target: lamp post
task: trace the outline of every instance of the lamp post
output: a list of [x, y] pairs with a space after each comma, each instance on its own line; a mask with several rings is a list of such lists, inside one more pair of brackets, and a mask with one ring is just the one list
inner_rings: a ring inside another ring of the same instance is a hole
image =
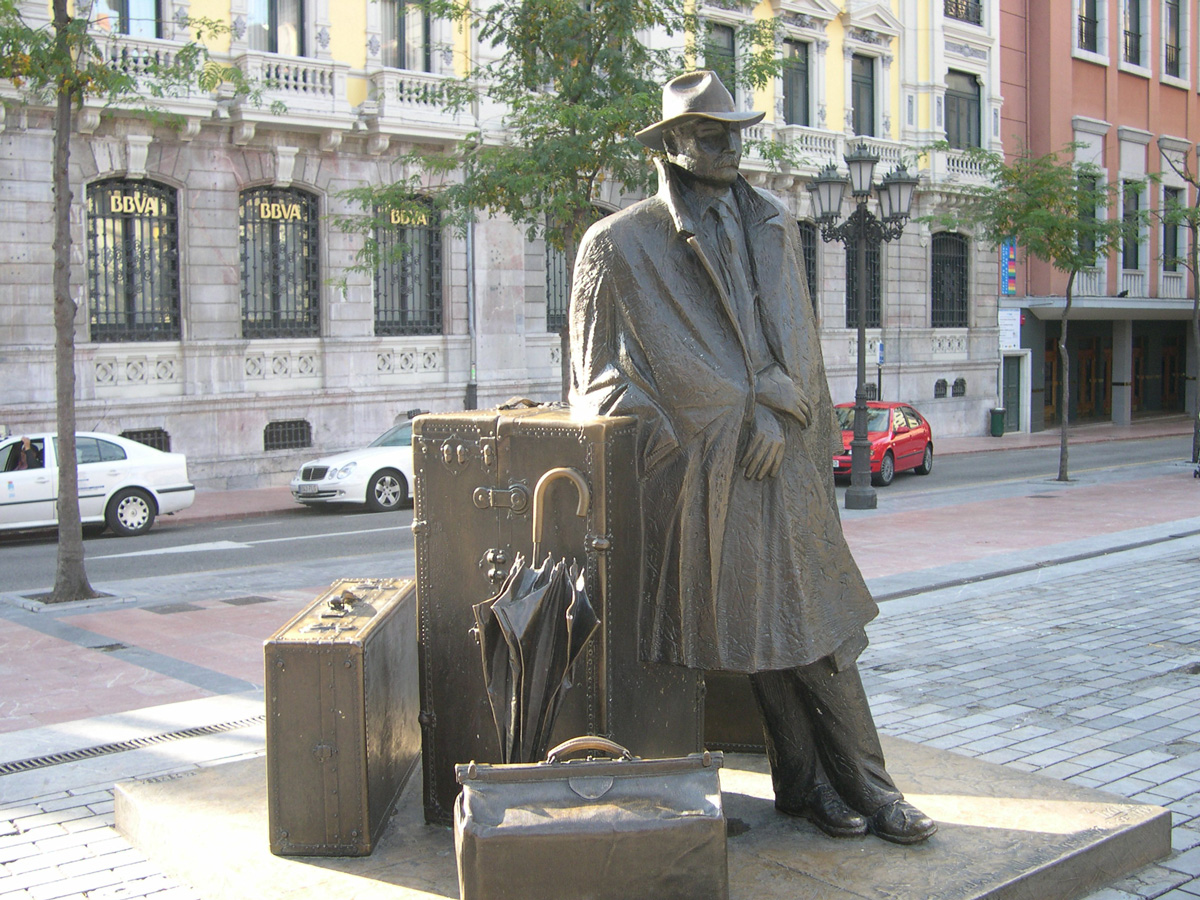
[[[848, 248], [854, 247], [856, 260], [857, 362], [853, 439], [851, 445], [851, 483], [845, 495], [845, 508], [850, 509], [875, 509], [877, 504], [876, 492], [871, 484], [868, 414], [866, 402], [866, 344], [867, 248], [899, 237], [908, 218], [918, 179], [900, 165], [877, 185], [873, 184], [874, 170], [879, 158], [863, 142], [843, 156], [850, 174], [848, 179], [839, 174], [834, 164], [829, 164], [813, 178], [808, 187], [812, 195], [822, 238], [825, 242], [837, 241]], [[856, 208], [842, 224], [836, 223], [848, 181]], [[877, 196], [880, 213], [878, 217], [867, 209], [868, 200], [873, 191]]]

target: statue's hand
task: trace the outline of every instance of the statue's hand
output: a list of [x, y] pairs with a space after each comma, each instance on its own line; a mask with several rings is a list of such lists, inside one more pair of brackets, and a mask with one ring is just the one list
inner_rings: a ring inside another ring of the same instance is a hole
[[766, 477], [775, 477], [780, 470], [784, 456], [785, 442], [783, 430], [775, 415], [765, 406], [758, 404], [755, 408], [755, 417], [749, 442], [740, 464], [745, 467], [745, 477], [760, 480]]
[[808, 426], [811, 416], [810, 403], [802, 390], [776, 365], [773, 365], [758, 374], [756, 381], [756, 398], [759, 403], [768, 407], [776, 412], [792, 417], [803, 428]]

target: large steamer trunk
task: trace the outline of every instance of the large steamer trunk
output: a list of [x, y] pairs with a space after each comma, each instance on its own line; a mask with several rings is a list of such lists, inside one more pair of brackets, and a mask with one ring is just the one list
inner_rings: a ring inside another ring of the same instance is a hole
[[412, 579], [340, 579], [265, 643], [267, 786], [271, 852], [288, 856], [360, 856], [370, 854], [386, 823], [389, 813], [416, 764], [419, 752], [415, 588]]
[[549, 483], [545, 497], [541, 554], [574, 559], [586, 568], [587, 593], [601, 619], [601, 627], [579, 660], [551, 742], [589, 733], [613, 739], [643, 757], [677, 757], [700, 750], [703, 742], [703, 680], [700, 672], [640, 662], [637, 647], [637, 613], [642, 581], [642, 538], [639, 488], [636, 471], [636, 420], [626, 417], [579, 418], [562, 408], [536, 408], [423, 415], [414, 420], [415, 514], [420, 643], [422, 750], [426, 822], [450, 825], [458, 790], [454, 767], [458, 762], [500, 762], [499, 746], [487, 698], [472, 606], [495, 594], [518, 552], [529, 558], [532, 548], [532, 502], [535, 485], [544, 473], [561, 466], [577, 470], [587, 484], [590, 495], [584, 517], [576, 516], [579, 500], [574, 484], [566, 478]]

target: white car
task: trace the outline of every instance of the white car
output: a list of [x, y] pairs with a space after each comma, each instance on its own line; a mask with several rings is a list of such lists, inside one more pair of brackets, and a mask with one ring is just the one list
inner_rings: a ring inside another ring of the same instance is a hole
[[[76, 436], [76, 449], [80, 513], [83, 524], [104, 524], [119, 536], [142, 534], [151, 527], [157, 515], [170, 514], [193, 505], [196, 487], [188, 481], [186, 455], [163, 452], [133, 440], [109, 434], [80, 432]], [[28, 433], [0, 441], [0, 531], [57, 526], [58, 440], [53, 433]], [[20, 469], [22, 437], [28, 437], [36, 452], [35, 465]]]
[[412, 448], [412, 423], [405, 422], [391, 428], [365, 448], [325, 457], [304, 463], [290, 483], [291, 492], [297, 501], [306, 505], [338, 503], [364, 504], [373, 511], [388, 511], [397, 509], [407, 502], [414, 476]]

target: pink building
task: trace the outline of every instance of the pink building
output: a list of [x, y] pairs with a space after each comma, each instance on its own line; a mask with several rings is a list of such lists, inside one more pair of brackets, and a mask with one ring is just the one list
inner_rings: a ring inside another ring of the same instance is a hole
[[[1150, 211], [1149, 221], [1120, 251], [1077, 276], [1069, 328], [1071, 420], [1125, 423], [1139, 413], [1182, 412], [1196, 389], [1197, 349], [1190, 332], [1192, 280], [1181, 260], [1187, 255], [1188, 230], [1164, 225], [1157, 215], [1166, 205], [1197, 203], [1196, 191], [1170, 164], [1198, 173], [1196, 149], [1200, 136], [1200, 68], [1196, 5], [1183, 0], [1001, 0], [1002, 139], [1009, 154], [1027, 146], [1036, 156], [1077, 143], [1076, 158], [1098, 164], [1107, 180], [1131, 183], [1111, 216]], [[1060, 422], [1061, 372], [1054, 353], [1065, 297], [1066, 275], [1036, 261], [1015, 259], [1014, 278], [1002, 279], [1000, 303], [1004, 405], [1020, 404], [1023, 418], [1034, 431]]]

